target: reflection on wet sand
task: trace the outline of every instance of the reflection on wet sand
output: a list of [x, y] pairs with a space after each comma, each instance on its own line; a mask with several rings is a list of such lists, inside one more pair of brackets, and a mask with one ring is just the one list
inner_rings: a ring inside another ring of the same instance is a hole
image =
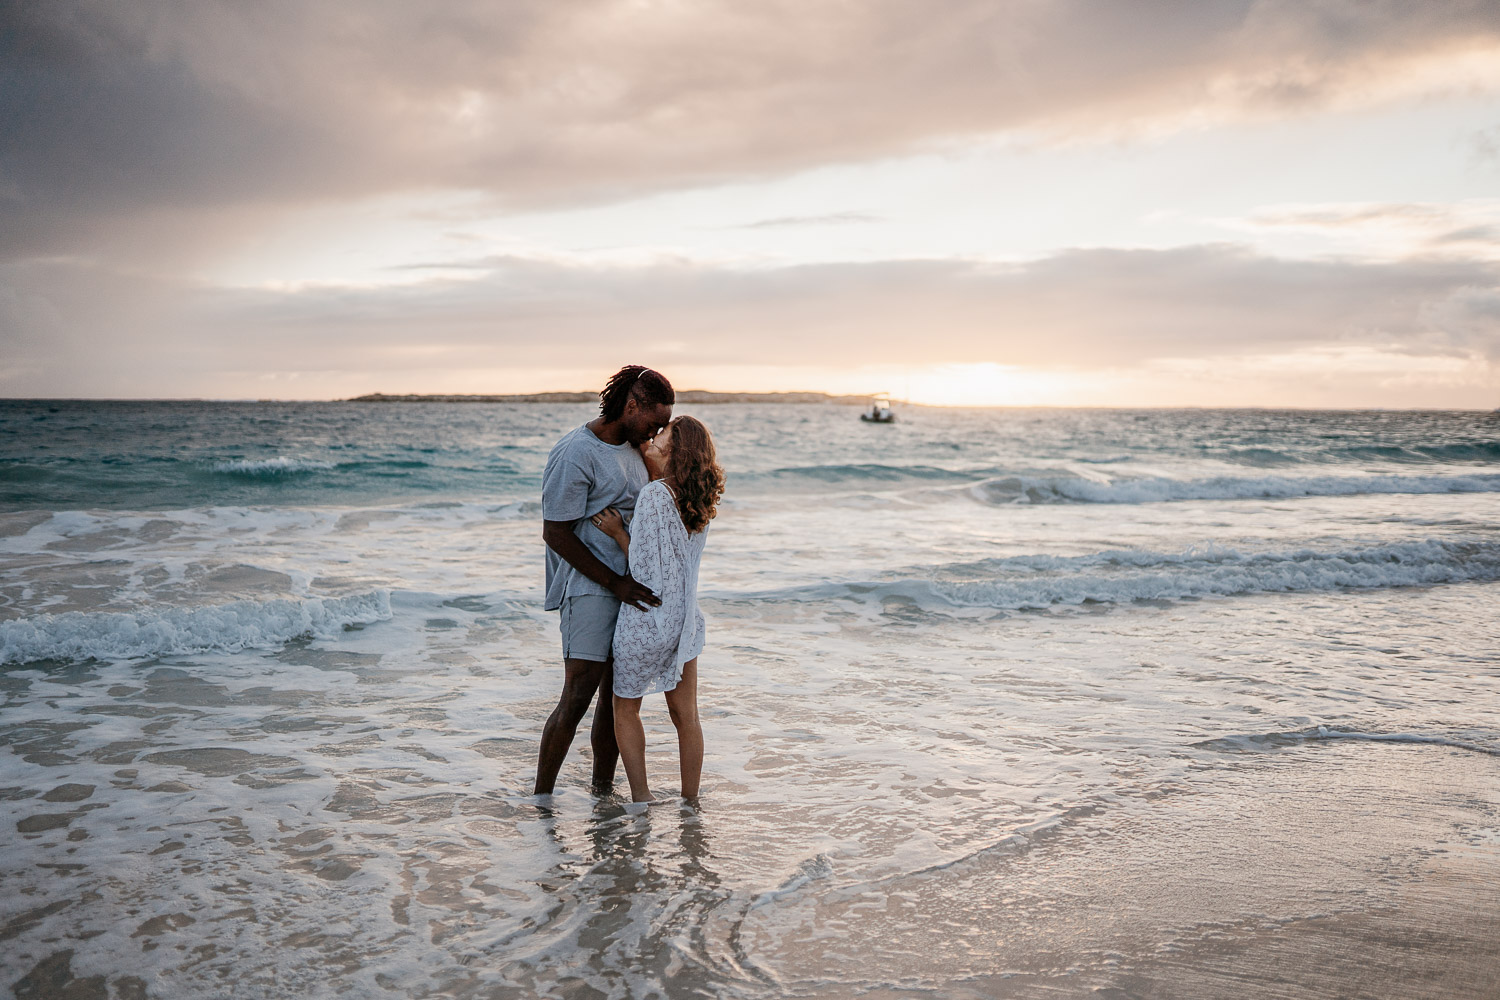
[[744, 958], [725, 951], [720, 925], [742, 919], [743, 900], [722, 887], [710, 844], [710, 820], [700, 808], [668, 801], [648, 809], [611, 799], [598, 802], [581, 828], [546, 805], [539, 806], [537, 825], [554, 847], [557, 860], [537, 883], [552, 903], [541, 922], [522, 929], [522, 940], [495, 941], [487, 950], [500, 965], [510, 967], [506, 978], [537, 991], [554, 982], [561, 990], [588, 987], [608, 996], [646, 995], [655, 989], [683, 997], [724, 988], [736, 980], [758, 981], [744, 972]]

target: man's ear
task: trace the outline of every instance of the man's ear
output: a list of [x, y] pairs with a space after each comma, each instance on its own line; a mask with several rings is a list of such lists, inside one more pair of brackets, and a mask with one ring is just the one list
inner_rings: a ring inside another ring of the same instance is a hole
[[632, 415], [640, 411], [640, 404], [633, 394], [628, 396], [622, 411], [622, 417]]

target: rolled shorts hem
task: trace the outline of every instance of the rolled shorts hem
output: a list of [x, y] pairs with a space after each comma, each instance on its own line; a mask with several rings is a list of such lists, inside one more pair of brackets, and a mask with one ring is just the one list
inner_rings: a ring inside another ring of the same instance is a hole
[[560, 627], [564, 659], [579, 659], [600, 662], [611, 660], [613, 638], [620, 602], [612, 596], [588, 594], [565, 598], [560, 607]]

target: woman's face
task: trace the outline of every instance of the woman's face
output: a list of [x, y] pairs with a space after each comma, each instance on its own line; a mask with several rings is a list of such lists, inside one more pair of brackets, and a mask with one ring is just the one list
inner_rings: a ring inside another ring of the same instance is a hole
[[649, 441], [642, 449], [643, 455], [660, 469], [664, 471], [669, 467], [672, 450], [672, 443], [674, 424], [668, 424]]

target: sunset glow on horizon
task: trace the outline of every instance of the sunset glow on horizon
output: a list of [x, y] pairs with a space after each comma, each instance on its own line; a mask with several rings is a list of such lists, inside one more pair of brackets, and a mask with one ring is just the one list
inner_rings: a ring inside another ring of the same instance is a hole
[[1094, 2], [802, 5], [772, 15], [728, 5], [595, 4], [586, 10], [450, 1], [408, 10], [342, 5], [200, 3], [163, 18], [143, 4], [56, 4], [6, 16], [10, 95], [0, 107], [0, 197], [8, 222], [0, 239], [0, 395], [324, 399], [372, 393], [502, 393], [581, 389], [628, 360], [658, 367], [678, 385], [725, 391], [882, 391], [931, 405], [1414, 407], [1495, 408], [1500, 389], [1500, 9], [1481, 3], [1419, 5], [1218, 0], [1180, 9]]

